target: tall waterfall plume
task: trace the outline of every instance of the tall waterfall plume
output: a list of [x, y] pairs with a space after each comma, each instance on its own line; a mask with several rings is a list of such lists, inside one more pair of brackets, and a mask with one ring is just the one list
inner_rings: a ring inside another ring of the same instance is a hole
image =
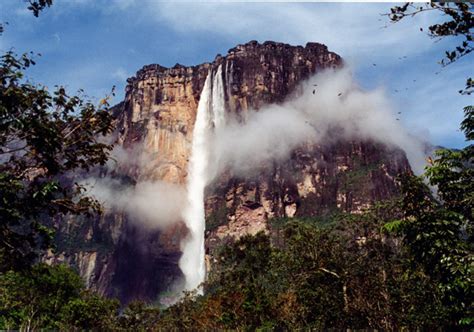
[[212, 142], [213, 130], [217, 130], [225, 124], [225, 105], [224, 86], [222, 76], [222, 69], [220, 65], [215, 74], [210, 70], [207, 76], [200, 98], [197, 111], [193, 134], [191, 157], [188, 167], [188, 175], [187, 192], [188, 204], [184, 212], [184, 220], [189, 232], [188, 237], [183, 241], [182, 246], [183, 253], [179, 265], [185, 277], [184, 290], [197, 290], [201, 294], [203, 289], [198, 289], [199, 285], [205, 280], [206, 273], [204, 240], [205, 224], [204, 191], [209, 180], [209, 168]]
[[212, 104], [213, 124], [215, 129], [218, 130], [224, 126], [225, 122], [225, 105], [224, 90], [224, 86], [222, 76], [222, 65], [220, 65], [215, 75], [213, 80], [212, 95]]

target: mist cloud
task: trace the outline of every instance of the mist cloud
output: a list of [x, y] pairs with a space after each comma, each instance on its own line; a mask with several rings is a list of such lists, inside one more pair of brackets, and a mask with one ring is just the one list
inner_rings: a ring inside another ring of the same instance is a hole
[[132, 222], [145, 228], [155, 228], [162, 229], [172, 224], [181, 220], [181, 210], [185, 203], [185, 191], [181, 186], [161, 181], [157, 181], [153, 182], [149, 181], [140, 182], [133, 186], [125, 185], [118, 180], [109, 178], [90, 178], [81, 182], [88, 187], [88, 194], [94, 197], [105, 206], [108, 211], [124, 211], [129, 217]]
[[[336, 139], [347, 140], [370, 140], [384, 144], [392, 148], [400, 148], [404, 150], [415, 174], [422, 174], [425, 164], [425, 145], [422, 140], [410, 134], [396, 118], [400, 116], [382, 88], [364, 92], [353, 79], [350, 67], [337, 70], [327, 70], [312, 77], [301, 84], [287, 101], [279, 105], [269, 105], [257, 111], [250, 110], [244, 123], [228, 117], [225, 125], [213, 133], [209, 147], [210, 156], [208, 174], [209, 182], [219, 176], [223, 171], [230, 170], [234, 175], [243, 176], [251, 175], [267, 162], [281, 162], [288, 159], [292, 151], [308, 142], [322, 145], [329, 144]], [[139, 144], [129, 150], [119, 146], [114, 149], [113, 156], [108, 165], [109, 172], [120, 174], [128, 173], [139, 179], [137, 184], [126, 184], [110, 177], [90, 178], [84, 181], [92, 194], [109, 209], [123, 211], [128, 214], [133, 222], [145, 227], [162, 228], [183, 219], [182, 212], [188, 203], [184, 186], [161, 181], [155, 181], [140, 178], [141, 173], [147, 173], [154, 157], [146, 153]]]
[[397, 119], [397, 113], [393, 108], [383, 89], [378, 89], [371, 91], [362, 91], [354, 81], [349, 67], [337, 70], [329, 70], [314, 76], [301, 85], [297, 95], [280, 105], [270, 105], [256, 112], [251, 110], [245, 124], [231, 120], [224, 129], [215, 133], [214, 156], [216, 163], [211, 171], [215, 177], [225, 168], [242, 175], [268, 161], [280, 161], [286, 159], [295, 148], [307, 142], [324, 144], [330, 136], [346, 140], [356, 139], [371, 140], [385, 144], [390, 147], [404, 149], [415, 174], [421, 174], [425, 165], [424, 154], [424, 145], [420, 139], [409, 134]]
[[[153, 159], [153, 155], [147, 154], [141, 145], [136, 145], [126, 149], [121, 146], [115, 147], [107, 164], [107, 175], [103, 176], [90, 177], [80, 182], [88, 189], [87, 193], [97, 199], [105, 208], [107, 212], [124, 212], [129, 218], [130, 222], [143, 228], [162, 229], [183, 219], [181, 211], [186, 204], [186, 192], [184, 186], [163, 181], [155, 181], [148, 179], [142, 179], [141, 175]], [[131, 176], [138, 178], [137, 184], [131, 180]], [[123, 175], [118, 177], [113, 174]]]

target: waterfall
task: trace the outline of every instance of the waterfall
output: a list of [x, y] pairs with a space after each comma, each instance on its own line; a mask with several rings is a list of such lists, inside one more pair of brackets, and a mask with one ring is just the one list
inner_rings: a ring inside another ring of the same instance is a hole
[[228, 100], [229, 111], [231, 112], [235, 111], [234, 100], [233, 102], [231, 90], [232, 88], [232, 84], [234, 83], [233, 76], [234, 65], [233, 61], [231, 61], [229, 66], [229, 62], [226, 61], [225, 73], [226, 85], [227, 94]]
[[193, 135], [191, 156], [188, 167], [188, 182], [187, 187], [188, 205], [185, 209], [184, 214], [184, 220], [189, 232], [189, 236], [184, 240], [183, 253], [179, 265], [185, 277], [185, 290], [194, 290], [205, 278], [205, 268], [204, 257], [205, 257], [203, 236], [205, 227], [204, 222], [204, 190], [206, 183], [206, 168], [208, 161], [207, 140], [209, 125], [210, 108], [212, 88], [211, 85], [211, 71], [207, 77], [201, 95], [198, 106], [194, 128]]
[[183, 219], [189, 231], [189, 235], [182, 244], [183, 255], [178, 263], [185, 277], [184, 290], [198, 290], [198, 294], [202, 294], [202, 289], [197, 289], [200, 284], [204, 281], [206, 272], [205, 263], [204, 233], [205, 227], [204, 190], [209, 180], [209, 162], [212, 130], [220, 128], [225, 124], [225, 101], [221, 67], [220, 65], [213, 79], [212, 70], [208, 73], [199, 101], [193, 133], [191, 156], [188, 167], [188, 176], [187, 191], [188, 205], [184, 211]]
[[225, 108], [224, 87], [222, 75], [222, 65], [220, 65], [214, 77], [212, 91], [212, 103], [213, 123], [216, 130], [222, 128], [225, 123]]

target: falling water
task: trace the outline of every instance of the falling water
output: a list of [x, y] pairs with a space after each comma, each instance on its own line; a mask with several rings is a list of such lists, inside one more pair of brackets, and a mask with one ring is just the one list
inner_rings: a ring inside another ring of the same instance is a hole
[[231, 92], [232, 86], [234, 82], [233, 77], [234, 64], [232, 60], [231, 62], [226, 61], [225, 70], [225, 75], [227, 92], [228, 100], [229, 111], [232, 112], [236, 109], [235, 108], [233, 100], [231, 97], [232, 93]]
[[184, 212], [184, 221], [190, 233], [184, 244], [182, 257], [178, 263], [185, 277], [185, 290], [195, 290], [205, 277], [204, 248], [203, 236], [205, 227], [203, 221], [205, 212], [203, 203], [204, 197], [204, 190], [206, 183], [206, 168], [208, 161], [208, 153], [206, 144], [208, 135], [211, 97], [212, 90], [211, 83], [211, 71], [207, 76], [198, 106], [194, 128], [193, 135], [191, 156], [188, 169], [189, 175], [187, 189], [188, 201], [188, 205]]
[[206, 79], [201, 96], [199, 101], [193, 135], [191, 156], [188, 168], [189, 177], [187, 187], [188, 205], [184, 212], [184, 220], [186, 225], [189, 230], [189, 236], [184, 240], [183, 247], [183, 254], [179, 262], [179, 265], [185, 277], [185, 283], [184, 290], [193, 290], [197, 289], [201, 295], [203, 290], [197, 288], [205, 279], [205, 255], [204, 242], [205, 220], [204, 197], [204, 190], [208, 180], [208, 171], [210, 151], [210, 140], [212, 137], [212, 128], [219, 128], [225, 123], [224, 98], [224, 89], [222, 79], [222, 69], [220, 65], [213, 79], [211, 70]]
[[222, 76], [222, 65], [220, 65], [214, 77], [212, 91], [212, 106], [213, 120], [214, 128], [217, 130], [221, 129], [225, 123], [225, 107], [224, 90], [224, 86]]

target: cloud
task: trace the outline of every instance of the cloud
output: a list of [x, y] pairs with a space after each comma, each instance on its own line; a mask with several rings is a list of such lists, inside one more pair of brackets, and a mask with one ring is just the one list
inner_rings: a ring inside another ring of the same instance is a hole
[[[46, 10], [55, 12], [55, 14], [62, 14], [66, 11], [73, 11], [79, 8], [92, 8], [106, 14], [110, 14], [117, 11], [122, 11], [127, 10], [133, 6], [140, 4], [135, 0], [68, 0], [66, 1], [56, 2], [49, 8]], [[26, 8], [26, 4], [23, 6]]]
[[211, 171], [215, 177], [224, 169], [229, 169], [238, 174], [244, 174], [269, 161], [286, 159], [294, 149], [308, 141], [323, 144], [330, 138], [371, 140], [383, 143], [390, 147], [403, 149], [406, 153], [412, 168], [417, 174], [421, 174], [425, 165], [424, 156], [424, 145], [421, 140], [409, 134], [396, 118], [395, 111], [383, 89], [368, 91], [361, 90], [354, 80], [349, 67], [337, 71], [329, 70], [315, 76], [303, 84], [301, 94], [280, 105], [270, 105], [257, 112], [250, 112], [247, 122], [241, 123], [231, 120], [225, 128], [216, 132], [213, 147], [214, 159], [218, 162]]
[[[107, 211], [124, 212], [129, 216], [129, 221], [146, 229], [162, 229], [172, 224], [182, 220], [182, 210], [186, 203], [186, 192], [184, 186], [163, 181], [155, 181], [138, 178], [137, 184], [133, 182], [124, 175], [129, 174], [132, 178], [138, 172], [143, 171], [154, 157], [144, 152], [142, 145], [136, 145], [126, 149], [121, 146], [117, 145], [112, 152], [111, 156], [106, 165], [108, 171], [106, 176], [89, 177], [79, 182], [88, 189], [87, 194], [93, 196], [103, 204]], [[113, 177], [112, 174], [121, 174], [122, 178]]]
[[[360, 56], [377, 53], [377, 49], [387, 54], [412, 53], [420, 53], [432, 46], [431, 41], [417, 29], [440, 16], [435, 12], [420, 15], [393, 25], [389, 23], [389, 18], [380, 14], [390, 12], [391, 3], [366, 4], [360, 3], [314, 3], [262, 1], [257, 2], [249, 1], [178, 1], [96, 0], [71, 0], [56, 3], [46, 11], [48, 15], [62, 15], [82, 9], [92, 9], [103, 14], [123, 16], [131, 10], [140, 18], [158, 22], [181, 33], [210, 33], [233, 41], [246, 41], [251, 39], [284, 41], [291, 43], [305, 43], [309, 41], [316, 41], [325, 43], [332, 49], [346, 56]], [[8, 13], [12, 11], [21, 16], [28, 12], [25, 5], [2, 5]]]
[[182, 208], [185, 203], [185, 189], [181, 186], [161, 181], [145, 181], [137, 183], [135, 186], [126, 185], [116, 179], [106, 178], [89, 178], [80, 182], [88, 188], [88, 194], [94, 197], [105, 206], [108, 211], [124, 211], [129, 217], [131, 222], [144, 228], [151, 229], [162, 229], [182, 219], [181, 214]]
[[[396, 24], [390, 24], [388, 18], [379, 14], [387, 13], [393, 4], [329, 3], [285, 3], [209, 1], [192, 2], [184, 1], [171, 2], [147, 0], [73, 0], [56, 2], [37, 19], [29, 15], [21, 15], [26, 6], [22, 1], [1, 2], [0, 20], [11, 22], [0, 39], [0, 49], [6, 50], [14, 46], [18, 52], [33, 50], [45, 55], [31, 72], [33, 78], [47, 85], [64, 84], [74, 91], [81, 88], [99, 99], [109, 92], [112, 85], [117, 85], [117, 103], [123, 97], [125, 84], [123, 72], [132, 73], [143, 65], [153, 63], [172, 65], [177, 62], [191, 64], [196, 64], [211, 60], [217, 53], [222, 53], [239, 43], [255, 39], [261, 41], [272, 40], [304, 45], [308, 41], [322, 42], [357, 68], [356, 76], [366, 86], [384, 85], [394, 102], [403, 107], [402, 121], [410, 128], [430, 133], [435, 143], [455, 147], [466, 146], [463, 137], [457, 130], [465, 101], [455, 93], [464, 85], [455, 74], [433, 75], [439, 68], [436, 62], [443, 56], [444, 51], [455, 47], [456, 40], [446, 39], [441, 42], [434, 42], [419, 27], [425, 27], [444, 18], [435, 11], [408, 18]], [[419, 82], [403, 95], [392, 92], [414, 78]], [[61, 31], [61, 43], [51, 43], [51, 34]], [[464, 73], [468, 73], [472, 65], [466, 60], [462, 66]], [[446, 74], [458, 67], [458, 63], [445, 69]], [[408, 56], [408, 59], [398, 60], [402, 56]], [[452, 108], [459, 111], [445, 111]]]
[[431, 47], [433, 43], [417, 29], [435, 16], [431, 14], [414, 17], [411, 21], [403, 21], [395, 25], [388, 24], [388, 17], [380, 15], [390, 11], [391, 4], [365, 4], [349, 3], [345, 4], [327, 3], [248, 3], [189, 3], [146, 2], [147, 9], [157, 20], [165, 22], [174, 29], [183, 33], [204, 32], [214, 34], [232, 40], [247, 40], [251, 39], [272, 40], [303, 44], [309, 41], [323, 42], [333, 50], [345, 56], [365, 56], [381, 53], [394, 55], [420, 53]]
[[126, 79], [131, 76], [131, 75], [127, 73], [127, 72], [123, 67], [119, 67], [112, 73], [112, 77], [118, 80], [124, 81], [128, 80]]
[[54, 39], [56, 43], [60, 43], [61, 39], [59, 33], [54, 33], [52, 36]]
[[[428, 127], [430, 136], [427, 138], [435, 144], [451, 148], [452, 147], [459, 148], [465, 145], [464, 136], [458, 129], [463, 118], [463, 107], [472, 101], [469, 96], [462, 96], [458, 94], [457, 90], [463, 88], [467, 76], [472, 70], [472, 64], [468, 61], [463, 61], [453, 66], [448, 67], [443, 70], [436, 68], [437, 76], [433, 73], [418, 78], [419, 84], [415, 93], [410, 94], [403, 106], [404, 112], [407, 111], [408, 120], [406, 124], [409, 129], [414, 132], [418, 131], [424, 127]], [[412, 110], [416, 110], [416, 112], [409, 112]]]
[[131, 7], [137, 4], [137, 1], [135, 0], [113, 0], [112, 3], [115, 6], [119, 8], [117, 9], [123, 10], [127, 10]]

